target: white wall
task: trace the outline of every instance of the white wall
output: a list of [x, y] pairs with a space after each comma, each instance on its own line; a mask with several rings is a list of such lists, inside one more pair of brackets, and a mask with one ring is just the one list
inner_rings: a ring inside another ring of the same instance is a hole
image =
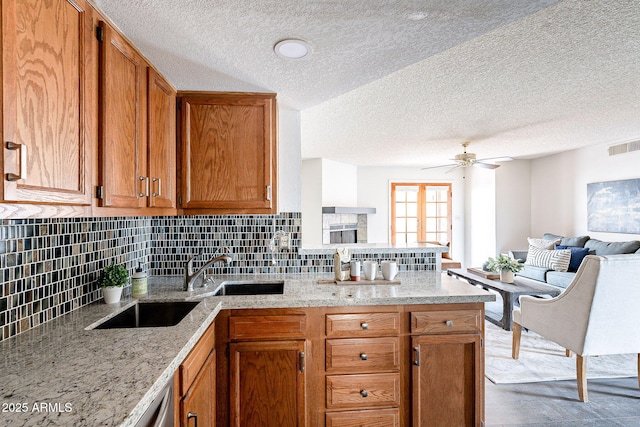
[[358, 205], [364, 207], [376, 207], [376, 214], [368, 215], [368, 243], [390, 243], [390, 191], [392, 182], [425, 182], [452, 183], [452, 211], [453, 231], [451, 246], [451, 252], [454, 259], [461, 259], [464, 253], [464, 238], [465, 228], [463, 220], [464, 216], [464, 184], [460, 170], [446, 175], [440, 170], [422, 170], [412, 167], [370, 167], [360, 166], [358, 170]]
[[280, 107], [279, 109], [278, 132], [278, 138], [279, 142], [278, 151], [278, 210], [281, 212], [300, 212], [302, 208], [301, 193], [302, 195], [301, 170], [302, 166], [301, 159], [301, 135], [300, 112], [296, 110], [292, 110]]
[[322, 159], [307, 159], [302, 161], [302, 187], [303, 189], [301, 198], [302, 200], [302, 240], [303, 246], [317, 246], [322, 245]]
[[515, 160], [514, 161], [501, 163], [501, 167], [495, 170], [496, 180], [495, 184], [496, 204], [495, 214], [496, 240], [495, 254], [504, 253], [513, 249], [527, 249], [527, 239], [531, 232], [531, 160]]
[[357, 197], [358, 182], [357, 167], [353, 165], [338, 162], [326, 159], [322, 159], [322, 173], [321, 177], [322, 183], [322, 206], [356, 207], [358, 202]]
[[531, 210], [532, 214], [531, 229], [532, 236], [540, 236], [546, 232], [569, 236], [588, 235], [599, 240], [612, 241], [640, 240], [640, 234], [624, 234], [595, 232], [587, 230], [587, 183], [596, 182], [640, 178], [640, 151], [613, 156], [609, 156], [607, 151], [609, 144], [601, 144], [533, 160], [531, 169], [532, 199]]
[[488, 258], [496, 255], [496, 196], [495, 191], [496, 185], [495, 172], [491, 170], [468, 167], [465, 171], [465, 225], [465, 255], [463, 261], [466, 267], [477, 267], [482, 265]]

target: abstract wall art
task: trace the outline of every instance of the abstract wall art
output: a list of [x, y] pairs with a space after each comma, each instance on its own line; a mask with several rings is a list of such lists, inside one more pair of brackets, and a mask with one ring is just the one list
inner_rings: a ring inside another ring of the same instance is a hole
[[587, 199], [588, 229], [590, 231], [619, 233], [640, 234], [640, 179], [621, 180], [592, 183], [587, 183]]

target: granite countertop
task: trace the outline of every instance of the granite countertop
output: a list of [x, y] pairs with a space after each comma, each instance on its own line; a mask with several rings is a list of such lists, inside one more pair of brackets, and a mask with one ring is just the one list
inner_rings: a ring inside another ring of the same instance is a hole
[[[150, 280], [149, 293], [143, 300], [202, 300], [200, 304], [175, 327], [95, 330], [87, 327], [130, 306], [135, 300], [127, 299], [113, 305], [98, 303], [87, 306], [0, 343], [2, 350], [0, 372], [3, 410], [0, 419], [1, 425], [134, 426], [153, 399], [172, 378], [175, 371], [222, 308], [271, 308], [333, 306], [460, 303], [494, 301], [495, 295], [442, 274], [433, 272], [399, 273], [400, 285], [353, 285], [317, 284], [319, 279], [332, 279], [332, 275], [277, 275], [217, 276], [212, 285], [188, 293], [181, 290], [181, 277], [158, 277]], [[285, 280], [284, 293], [280, 295], [236, 296], [212, 297], [217, 286], [225, 282], [242, 280], [263, 281]]]

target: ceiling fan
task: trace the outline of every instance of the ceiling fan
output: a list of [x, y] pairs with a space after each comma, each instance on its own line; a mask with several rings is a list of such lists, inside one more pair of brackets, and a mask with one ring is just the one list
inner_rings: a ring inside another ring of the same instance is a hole
[[458, 154], [452, 159], [455, 163], [444, 165], [421, 168], [423, 170], [444, 167], [449, 167], [451, 168], [444, 173], [448, 173], [458, 168], [464, 168], [471, 166], [489, 169], [495, 169], [499, 167], [499, 164], [489, 163], [486, 162], [501, 162], [514, 160], [510, 157], [501, 157], [480, 159], [476, 159], [476, 153], [467, 153], [466, 149], [470, 142], [466, 141], [461, 144], [465, 152]]

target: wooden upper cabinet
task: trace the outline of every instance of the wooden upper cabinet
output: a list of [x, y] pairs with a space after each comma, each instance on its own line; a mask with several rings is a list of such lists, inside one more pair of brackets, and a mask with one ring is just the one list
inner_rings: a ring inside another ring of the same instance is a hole
[[277, 153], [276, 124], [276, 105], [275, 94], [240, 93], [208, 93], [186, 92], [180, 94], [181, 100], [180, 122], [181, 142], [180, 151], [181, 207], [188, 213], [204, 214], [209, 213], [277, 213], [276, 192], [276, 157]]
[[88, 78], [87, 65], [91, 63], [91, 11], [84, 0], [52, 0], [48, 1], [2, 0], [2, 125], [3, 139], [2, 156], [3, 174], [2, 201], [23, 203], [89, 205], [91, 201], [91, 141], [86, 131], [85, 112], [89, 110]]
[[150, 196], [147, 204], [151, 207], [176, 208], [175, 170], [176, 164], [176, 92], [163, 77], [151, 68], [148, 68], [148, 175], [150, 182]]
[[100, 206], [130, 208], [144, 207], [150, 190], [150, 184], [146, 171], [146, 63], [140, 54], [127, 41], [105, 22], [101, 21], [97, 30], [98, 37], [100, 41], [100, 60], [99, 75], [100, 83], [99, 122], [99, 151], [100, 183], [99, 192]]

